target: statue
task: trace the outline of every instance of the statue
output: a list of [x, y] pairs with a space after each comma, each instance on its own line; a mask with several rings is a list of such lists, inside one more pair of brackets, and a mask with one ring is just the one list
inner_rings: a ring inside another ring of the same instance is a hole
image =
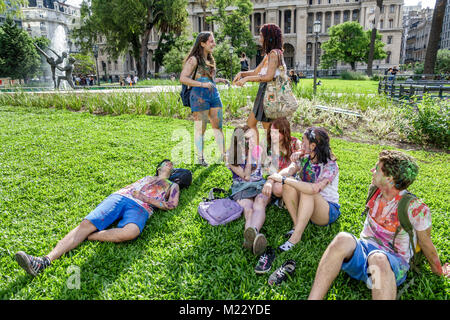
[[58, 66], [55, 67], [59, 69], [58, 70], [65, 72], [65, 75], [63, 76], [58, 76], [57, 84], [56, 88], [59, 90], [60, 81], [62, 80], [66, 80], [68, 82], [72, 89], [74, 89], [74, 85], [72, 79], [73, 64], [75, 63], [76, 59], [71, 56], [69, 56], [68, 61], [68, 63], [62, 68]]
[[[47, 54], [35, 43], [34, 44], [35, 46], [38, 51], [43, 55], [44, 55], [51, 68], [52, 76], [53, 81], [55, 90], [57, 87], [56, 76], [55, 72], [58, 65], [61, 64], [68, 55], [67, 52], [63, 52], [60, 57], [53, 49], [49, 48], [57, 57], [56, 61], [53, 57], [51, 57]], [[73, 83], [71, 86], [72, 86], [73, 89]]]

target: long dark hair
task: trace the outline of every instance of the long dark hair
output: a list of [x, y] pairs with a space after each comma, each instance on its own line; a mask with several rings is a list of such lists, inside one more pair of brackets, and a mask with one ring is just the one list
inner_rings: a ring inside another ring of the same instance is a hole
[[279, 118], [274, 120], [271, 124], [271, 126], [267, 135], [267, 151], [269, 155], [269, 153], [272, 147], [272, 144], [270, 131], [272, 126], [276, 129], [283, 135], [283, 139], [281, 143], [281, 144], [287, 151], [287, 152], [286, 156], [289, 160], [291, 156], [291, 146], [290, 148], [291, 140], [291, 130], [289, 121], [285, 118]]
[[311, 127], [305, 130], [304, 134], [310, 143], [315, 143], [316, 145], [314, 150], [315, 154], [314, 158], [317, 158], [317, 162], [320, 163], [326, 164], [329, 160], [336, 161], [337, 159], [332, 152], [330, 146], [329, 142], [330, 142], [329, 136], [327, 132], [324, 128], [318, 127]]
[[193, 56], [196, 57], [198, 64], [202, 64], [202, 63], [206, 64], [206, 66], [210, 67], [211, 71], [215, 71], [216, 67], [215, 59], [214, 58], [211, 53], [208, 53], [207, 60], [207, 61], [204, 60], [203, 53], [203, 48], [200, 43], [204, 43], [208, 41], [209, 37], [213, 35], [213, 33], [208, 31], [204, 31], [199, 33], [193, 46], [190, 52], [183, 62], [183, 66], [185, 64], [187, 60]]
[[[233, 132], [231, 139], [230, 147], [228, 150], [228, 156], [229, 156], [228, 160], [229, 164], [237, 166], [244, 163], [249, 151], [249, 144], [244, 135], [251, 128], [247, 125], [243, 125], [245, 126], [236, 127]], [[244, 140], [244, 150], [242, 150], [242, 144], [240, 149], [239, 146], [239, 141]], [[241, 153], [244, 152], [244, 154]]]
[[283, 48], [283, 38], [281, 29], [275, 24], [265, 24], [261, 26], [260, 31], [262, 34], [264, 39], [263, 44], [263, 52], [266, 54], [270, 53], [270, 51], [274, 49], [278, 49], [283, 51], [282, 46]]

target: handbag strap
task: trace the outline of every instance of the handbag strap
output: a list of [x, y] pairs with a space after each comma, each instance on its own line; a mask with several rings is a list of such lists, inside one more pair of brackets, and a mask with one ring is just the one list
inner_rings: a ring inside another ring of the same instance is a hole
[[[197, 65], [195, 69], [194, 74], [192, 78], [194, 81], [195, 79], [195, 78], [197, 71], [198, 66], [198, 62], [197, 61]], [[189, 90], [191, 87], [188, 87]]]

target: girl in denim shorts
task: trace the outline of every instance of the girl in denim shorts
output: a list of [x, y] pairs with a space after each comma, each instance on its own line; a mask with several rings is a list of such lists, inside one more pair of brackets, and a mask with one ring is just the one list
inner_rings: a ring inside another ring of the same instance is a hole
[[198, 154], [198, 164], [205, 166], [209, 165], [205, 161], [203, 153], [204, 143], [204, 135], [208, 119], [209, 118], [221, 156], [221, 160], [223, 160], [224, 154], [224, 139], [222, 129], [223, 115], [222, 104], [216, 84], [220, 82], [228, 84], [228, 80], [215, 77], [216, 71], [216, 66], [212, 53], [216, 45], [212, 32], [201, 32], [197, 37], [193, 47], [185, 60], [183, 69], [180, 76], [180, 82], [192, 88], [190, 95], [190, 105], [195, 121], [194, 135], [195, 143]]

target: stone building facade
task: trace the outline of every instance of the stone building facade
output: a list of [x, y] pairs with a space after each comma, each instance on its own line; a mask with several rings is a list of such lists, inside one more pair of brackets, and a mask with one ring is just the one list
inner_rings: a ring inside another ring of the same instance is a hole
[[417, 10], [410, 10], [407, 14], [405, 20], [404, 31], [406, 40], [405, 45], [404, 55], [402, 59], [405, 64], [424, 61], [430, 33], [433, 13], [433, 9], [427, 8]]
[[450, 49], [450, 5], [449, 1], [447, 1], [444, 19], [443, 22], [441, 37], [441, 41], [440, 48], [443, 49]]
[[[262, 0], [253, 0], [254, 10], [250, 17], [250, 27], [256, 42], [258, 38], [259, 26], [265, 23], [274, 23], [280, 26], [283, 32], [285, 45], [285, 58], [288, 69], [307, 70], [313, 68], [313, 51], [315, 40], [313, 32], [313, 23], [317, 20], [321, 21], [321, 31], [319, 35], [318, 46], [329, 38], [327, 30], [332, 26], [348, 21], [358, 21], [365, 30], [371, 29], [375, 15], [376, 1], [372, 0], [298, 0], [284, 1]], [[378, 29], [382, 36], [388, 55], [386, 59], [374, 61], [374, 70], [387, 68], [399, 64], [402, 38], [403, 0], [385, 0], [380, 15]], [[195, 0], [190, 0], [188, 9], [191, 25], [194, 32], [200, 32], [203, 25], [203, 10]], [[251, 67], [255, 66], [260, 60], [262, 56], [258, 55], [251, 60]], [[337, 70], [349, 69], [350, 65], [338, 63]], [[359, 63], [356, 68], [362, 70], [366, 68], [365, 64]], [[212, 14], [210, 9], [207, 14]], [[231, 10], [236, 8], [227, 8]]]

